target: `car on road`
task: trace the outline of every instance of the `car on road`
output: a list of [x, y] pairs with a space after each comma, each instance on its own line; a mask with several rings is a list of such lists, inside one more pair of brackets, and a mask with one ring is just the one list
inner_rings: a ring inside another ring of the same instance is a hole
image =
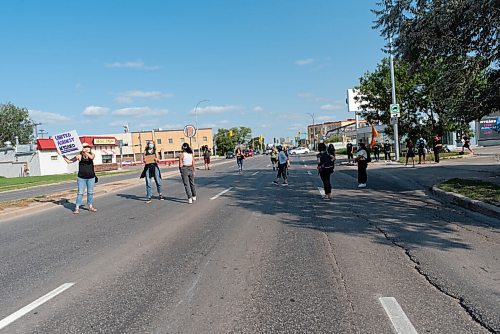
[[305, 154], [310, 153], [310, 150], [307, 148], [303, 147], [300, 147], [290, 150], [289, 154], [293, 155], [300, 154]]
[[265, 151], [265, 155], [267, 155], [271, 154], [272, 150], [273, 149], [266, 149]]
[[243, 153], [245, 157], [253, 157], [254, 155], [254, 151], [250, 149], [246, 149], [248, 150], [244, 150]]
[[123, 166], [133, 166], [136, 164], [132, 161], [124, 161], [120, 164]]
[[228, 152], [226, 155], [226, 159], [233, 159], [235, 156], [233, 152]]

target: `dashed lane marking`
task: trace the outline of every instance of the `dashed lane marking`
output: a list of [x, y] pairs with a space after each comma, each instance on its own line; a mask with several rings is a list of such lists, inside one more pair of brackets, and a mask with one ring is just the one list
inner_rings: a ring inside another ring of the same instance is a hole
[[397, 301], [394, 297], [380, 297], [379, 300], [387, 314], [395, 330], [399, 334], [418, 334], [411, 322], [406, 315]]
[[17, 311], [8, 316], [0, 321], [0, 330], [4, 328], [10, 324], [41, 305], [68, 289], [76, 283], [64, 283], [62, 285], [36, 300]]
[[222, 191], [216, 195], [210, 198], [210, 200], [212, 200], [216, 199], [227, 192], [231, 190], [234, 187], [231, 187]]
[[250, 175], [253, 176], [254, 176], [258, 174], [260, 172], [258, 171], [255, 172]]
[[325, 192], [323, 188], [319, 187], [317, 187], [317, 188], [319, 192], [322, 197], [325, 196]]
[[308, 176], [309, 175], [312, 175], [311, 171], [307, 171]]

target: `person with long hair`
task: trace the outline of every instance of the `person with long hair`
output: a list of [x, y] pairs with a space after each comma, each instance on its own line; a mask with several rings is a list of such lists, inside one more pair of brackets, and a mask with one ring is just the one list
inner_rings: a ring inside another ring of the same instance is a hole
[[196, 194], [196, 188], [194, 183], [195, 171], [196, 170], [195, 163], [195, 159], [193, 155], [193, 151], [188, 143], [183, 143], [181, 147], [181, 151], [178, 162], [179, 164], [179, 169], [185, 190], [186, 194], [188, 198], [188, 203], [191, 204], [197, 199]]
[[358, 188], [366, 188], [367, 178], [367, 170], [369, 158], [369, 153], [366, 148], [365, 144], [363, 142], [359, 142], [359, 147], [355, 161], [357, 162], [358, 168]]
[[81, 152], [71, 159], [69, 159], [63, 155], [63, 159], [69, 164], [78, 161], [79, 167], [77, 177], [77, 185], [78, 189], [75, 206], [73, 213], [78, 215], [80, 212], [80, 206], [82, 205], [83, 195], [86, 187], [87, 191], [87, 201], [88, 209], [91, 213], [97, 211], [93, 205], [94, 186], [97, 178], [96, 178], [93, 161], [96, 155], [91, 150], [89, 143], [82, 143], [83, 148]]
[[238, 170], [240, 174], [243, 170], [243, 161], [245, 158], [245, 156], [241, 148], [241, 147], [238, 146], [235, 151], [236, 161], [237, 159]]
[[151, 203], [152, 195], [152, 183], [151, 178], [155, 178], [154, 179], [159, 197], [160, 200], [164, 200], [162, 193], [161, 173], [158, 164], [158, 160], [156, 152], [156, 148], [153, 141], [149, 141], [145, 150], [144, 155], [143, 161], [145, 165], [140, 177], [146, 179], [146, 185], [147, 199], [146, 203]]
[[414, 144], [412, 140], [410, 139], [408, 139], [406, 147], [407, 147], [407, 151], [406, 158], [405, 167], [406, 165], [407, 167], [409, 158], [411, 158], [413, 165], [413, 167], [415, 167], [415, 163], [414, 159], [415, 157]]
[[332, 198], [331, 189], [332, 191], [331, 180], [331, 175], [334, 170], [335, 150], [333, 144], [330, 144], [328, 148], [327, 148], [325, 143], [319, 143], [318, 146], [319, 153], [317, 155], [317, 164], [318, 172], [323, 183], [324, 191], [325, 192], [324, 199], [331, 200]]

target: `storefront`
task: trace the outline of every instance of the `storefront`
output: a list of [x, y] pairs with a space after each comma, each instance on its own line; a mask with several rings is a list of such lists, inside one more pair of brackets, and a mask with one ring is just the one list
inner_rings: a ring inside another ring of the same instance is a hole
[[476, 132], [478, 139], [478, 144], [481, 146], [487, 146], [500, 145], [500, 113], [496, 113], [483, 117], [478, 123], [477, 121]]

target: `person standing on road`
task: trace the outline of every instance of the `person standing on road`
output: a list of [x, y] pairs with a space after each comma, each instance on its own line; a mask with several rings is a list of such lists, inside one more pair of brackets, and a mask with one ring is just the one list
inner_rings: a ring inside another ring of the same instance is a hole
[[274, 172], [276, 170], [277, 160], [278, 162], [277, 157], [278, 153], [276, 149], [276, 147], [273, 147], [270, 156], [271, 154], [271, 162], [272, 164], [273, 170]]
[[348, 164], [351, 164], [354, 159], [353, 158], [353, 153], [354, 147], [353, 145], [349, 140], [346, 147], [347, 156], [348, 160]]
[[464, 143], [463, 144], [461, 153], [463, 154], [465, 148], [469, 150], [472, 153], [470, 154], [474, 154], [474, 153], [470, 147], [470, 136], [469, 138], [466, 134], [463, 138]]
[[357, 152], [356, 160], [358, 167], [358, 188], [364, 188], [366, 187], [367, 179], [367, 169], [368, 163], [370, 159], [369, 154], [364, 143], [360, 141], [359, 146], [359, 148]]
[[78, 164], [77, 184], [78, 190], [75, 205], [74, 214], [80, 214], [80, 206], [82, 205], [83, 195], [86, 187], [87, 191], [87, 201], [88, 209], [91, 213], [97, 211], [93, 205], [94, 186], [97, 179], [95, 173], [93, 161], [95, 157], [95, 154], [91, 152], [91, 147], [87, 142], [82, 144], [83, 149], [80, 153], [71, 159], [69, 159], [63, 154], [63, 159], [69, 164], [78, 161], [79, 165]]
[[241, 173], [243, 170], [243, 161], [245, 158], [245, 156], [241, 148], [239, 147], [238, 146], [235, 152], [237, 163], [239, 173]]
[[377, 140], [373, 146], [374, 157], [377, 162], [379, 161], [380, 157], [380, 145]]
[[410, 139], [407, 140], [407, 144], [406, 146], [407, 150], [405, 166], [407, 166], [409, 158], [411, 158], [412, 159], [413, 167], [415, 167], [415, 162], [414, 160], [415, 154], [413, 141]]
[[424, 138], [422, 137], [420, 137], [417, 142], [417, 148], [419, 159], [418, 165], [419, 164], [421, 164], [422, 160], [422, 156], [423, 158], [423, 162], [425, 165], [426, 155], [426, 142]]
[[318, 172], [323, 183], [324, 193], [325, 191], [324, 199], [332, 200], [331, 192], [332, 188], [331, 183], [331, 175], [334, 170], [335, 150], [329, 147], [334, 145], [330, 144], [328, 149], [324, 143], [319, 143], [318, 146], [319, 153], [317, 155], [317, 159], [318, 167], [317, 165]]
[[145, 165], [143, 171], [140, 176], [140, 178], [145, 178], [146, 182], [147, 204], [151, 203], [152, 195], [152, 183], [151, 178], [155, 178], [154, 179], [159, 197], [160, 200], [164, 200], [162, 193], [162, 181], [160, 169], [158, 165], [158, 159], [156, 153], [156, 149], [155, 145], [153, 141], [149, 141], [145, 150], [144, 155], [143, 161]]
[[196, 188], [194, 183], [195, 171], [195, 160], [193, 156], [193, 151], [187, 142], [181, 145], [181, 153], [179, 156], [178, 165], [179, 163], [179, 169], [185, 190], [186, 194], [188, 198], [188, 203], [191, 204], [197, 200], [196, 193]]
[[390, 161], [391, 159], [391, 145], [387, 139], [383, 146], [384, 152], [384, 157], [386, 161]]
[[433, 149], [435, 158], [435, 162], [438, 163], [440, 162], [440, 153], [443, 145], [442, 142], [441, 137], [438, 135], [436, 135], [433, 140]]
[[279, 180], [282, 176], [283, 180], [283, 185], [286, 186], [288, 185], [287, 168], [288, 163], [288, 159], [286, 155], [281, 146], [278, 146], [278, 171], [276, 179], [276, 180], [272, 182], [277, 185], [279, 184]]
[[209, 146], [205, 146], [204, 149], [203, 153], [205, 168], [205, 170], [210, 170], [210, 166], [211, 160], [210, 162], [211, 154], [211, 150], [207, 147]]

